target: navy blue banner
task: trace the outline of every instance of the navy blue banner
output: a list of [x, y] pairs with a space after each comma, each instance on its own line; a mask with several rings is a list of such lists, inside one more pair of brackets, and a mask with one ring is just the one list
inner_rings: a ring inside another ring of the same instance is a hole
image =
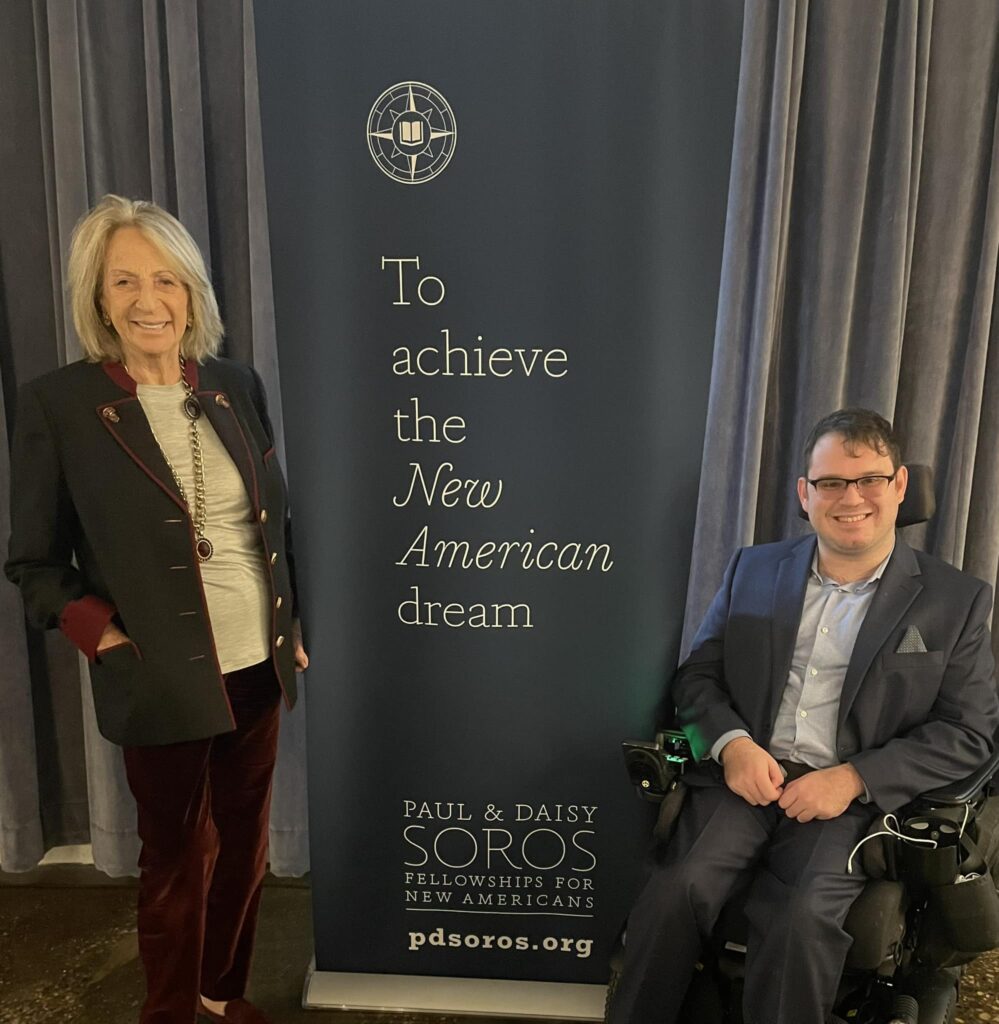
[[708, 391], [741, 31], [741, 3], [694, 0], [672, 3], [566, 2], [257, 2], [256, 20], [276, 301], [296, 544], [312, 661], [308, 682], [312, 858], [317, 964], [319, 970], [595, 982], [606, 980], [608, 952], [637, 886], [649, 822], [625, 781], [619, 742], [650, 735], [662, 686], [678, 652]]

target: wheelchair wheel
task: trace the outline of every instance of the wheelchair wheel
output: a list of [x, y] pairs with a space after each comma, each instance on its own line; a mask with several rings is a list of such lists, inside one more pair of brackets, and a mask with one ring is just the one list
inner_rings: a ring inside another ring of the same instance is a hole
[[946, 1005], [933, 1007], [933, 1012], [927, 1013], [921, 1003], [918, 1021], [922, 1024], [955, 1024], [958, 995], [955, 989], [947, 1000]]
[[919, 1004], [912, 996], [902, 994], [894, 997], [891, 1015], [891, 1024], [919, 1024], [920, 1016]]
[[958, 998], [959, 968], [947, 968], [916, 978], [911, 990], [918, 1001], [918, 1024], [954, 1024]]
[[956, 1017], [956, 1012], [958, 997], [958, 993], [956, 988], [951, 995], [943, 1024], [954, 1024]]

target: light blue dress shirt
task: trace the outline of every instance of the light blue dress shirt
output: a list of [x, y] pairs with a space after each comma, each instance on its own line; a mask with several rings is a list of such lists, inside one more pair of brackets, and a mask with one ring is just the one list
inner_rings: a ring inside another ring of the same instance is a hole
[[[836, 733], [841, 692], [856, 639], [891, 554], [864, 580], [843, 584], [819, 574], [817, 549], [811, 565], [792, 661], [768, 749], [773, 758], [790, 760], [816, 768], [830, 767], [841, 763], [837, 753]], [[712, 745], [710, 754], [717, 762], [725, 745], [738, 736], [750, 736], [746, 730], [729, 730]]]

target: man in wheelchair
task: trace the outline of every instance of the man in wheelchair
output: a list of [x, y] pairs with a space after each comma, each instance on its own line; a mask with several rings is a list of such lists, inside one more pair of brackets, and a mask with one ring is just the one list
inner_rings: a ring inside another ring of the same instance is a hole
[[[746, 954], [743, 1011], [746, 1024], [821, 1024], [839, 1019], [832, 1014], [852, 938], [844, 924], [866, 880], [856, 848], [882, 820], [927, 793], [966, 778], [990, 760], [999, 711], [988, 627], [992, 596], [988, 585], [908, 546], [894, 531], [909, 479], [890, 423], [871, 411], [846, 408], [821, 419], [806, 440], [798, 496], [815, 536], [738, 550], [672, 685], [672, 698], [696, 764], [684, 775], [687, 797], [672, 837], [630, 914], [623, 966], [608, 1013], [609, 1024], [664, 1024], [678, 1020], [702, 948], [731, 894], [745, 886]], [[946, 831], [930, 816], [923, 832], [902, 846], [913, 849]], [[945, 833], [964, 836], [966, 820]]]

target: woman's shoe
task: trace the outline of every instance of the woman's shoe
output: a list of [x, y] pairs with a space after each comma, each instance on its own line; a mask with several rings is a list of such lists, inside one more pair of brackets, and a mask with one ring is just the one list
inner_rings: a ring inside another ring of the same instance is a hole
[[219, 1024], [273, 1024], [272, 1020], [245, 999], [240, 998], [227, 1001], [224, 1013], [219, 1014], [208, 1008], [202, 1001], [199, 1007], [199, 1014]]

